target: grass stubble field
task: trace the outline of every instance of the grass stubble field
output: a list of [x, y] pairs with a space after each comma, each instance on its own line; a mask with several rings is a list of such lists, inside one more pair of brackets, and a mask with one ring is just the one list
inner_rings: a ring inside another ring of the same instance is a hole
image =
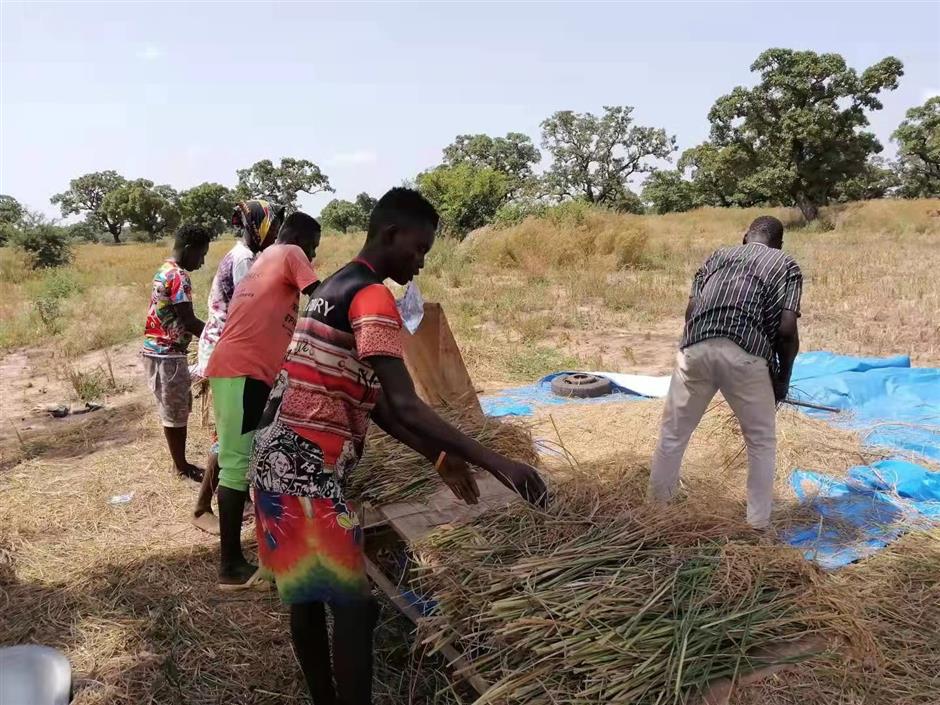
[[[9, 250], [0, 250], [0, 337], [3, 408], [0, 435], [0, 643], [39, 641], [65, 649], [79, 677], [77, 703], [304, 703], [305, 696], [288, 642], [285, 611], [272, 595], [222, 596], [213, 589], [215, 542], [187, 524], [195, 487], [173, 478], [135, 357], [152, 274], [169, 245], [81, 245], [72, 266], [54, 272], [30, 272]], [[705, 210], [666, 216], [625, 216], [570, 206], [506, 229], [477, 231], [463, 243], [440, 240], [418, 282], [426, 299], [442, 302], [472, 377], [480, 389], [494, 389], [567, 367], [669, 373], [689, 284], [696, 268], [714, 247], [737, 242], [757, 210]], [[805, 271], [801, 347], [873, 355], [909, 353], [916, 365], [940, 365], [940, 200], [849, 204], [825, 212], [825, 225], [789, 228], [785, 245]], [[940, 704], [940, 530], [911, 534], [870, 560], [819, 579], [864, 644], [833, 640], [828, 651], [786, 672], [736, 691], [733, 703]], [[569, 406], [538, 414], [527, 426], [532, 435], [562, 444], [573, 461], [561, 466], [546, 460], [546, 472], [595, 498], [640, 507], [662, 402]], [[745, 460], [739, 433], [719, 404], [693, 439], [686, 464], [687, 494], [671, 511], [724, 517], [728, 522], [743, 513]], [[376, 703], [466, 703], [467, 689], [451, 686], [442, 660], [415, 646], [411, 626], [385, 604], [377, 636]], [[838, 476], [854, 465], [880, 457], [855, 433], [836, 430], [791, 411], [780, 412], [776, 528], [801, 517], [785, 478], [793, 467], [810, 467]], [[316, 266], [325, 276], [355, 254], [363, 236], [329, 234], [321, 245]], [[53, 422], [43, 416], [44, 404], [104, 398], [105, 410]], [[214, 242], [206, 266], [194, 275], [197, 311], [203, 312], [213, 270], [231, 240]], [[191, 457], [200, 458], [209, 440], [193, 415]], [[110, 505], [111, 496], [133, 494], [127, 504]], [[794, 224], [795, 215], [780, 208], [775, 214]]]

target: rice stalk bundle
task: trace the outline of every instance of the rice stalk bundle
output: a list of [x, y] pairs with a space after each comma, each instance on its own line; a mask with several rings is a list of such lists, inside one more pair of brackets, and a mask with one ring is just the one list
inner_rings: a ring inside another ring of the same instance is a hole
[[852, 632], [851, 619], [821, 587], [821, 572], [792, 549], [756, 543], [753, 533], [729, 520], [658, 507], [617, 508], [615, 488], [590, 496], [566, 483], [557, 489], [552, 507], [544, 513], [521, 504], [506, 512], [491, 512], [470, 524], [434, 534], [416, 550], [418, 588], [437, 599], [437, 611], [423, 626], [425, 643], [435, 648], [453, 642], [473, 660], [475, 670], [493, 684], [475, 703], [585, 704], [590, 703], [688, 703], [716, 678], [735, 677], [774, 663], [767, 649], [825, 631], [828, 637]]

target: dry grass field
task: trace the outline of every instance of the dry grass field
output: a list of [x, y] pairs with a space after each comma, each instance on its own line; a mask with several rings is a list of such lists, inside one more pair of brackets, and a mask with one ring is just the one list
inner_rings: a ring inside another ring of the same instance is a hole
[[[78, 678], [77, 705], [211, 703], [255, 705], [308, 702], [289, 648], [286, 612], [273, 595], [225, 596], [214, 590], [216, 542], [187, 523], [196, 488], [170, 474], [166, 452], [135, 358], [152, 274], [169, 245], [79, 245], [74, 265], [56, 272], [28, 272], [9, 249], [0, 249], [0, 422], [0, 643], [36, 641], [58, 646], [70, 656]], [[758, 210], [704, 210], [668, 216], [624, 216], [574, 207], [503, 230], [479, 230], [464, 242], [438, 241], [419, 282], [424, 298], [442, 303], [476, 385], [491, 390], [568, 366], [666, 374], [670, 369], [691, 276], [712, 248], [736, 242]], [[940, 200], [850, 204], [825, 211], [825, 226], [799, 227], [790, 211], [775, 212], [790, 225], [785, 244], [805, 271], [802, 348], [874, 355], [909, 353], [917, 365], [940, 365]], [[819, 579], [866, 639], [859, 649], [833, 647], [807, 663], [735, 693], [737, 705], [938, 705], [940, 696], [940, 530], [912, 534], [864, 563]], [[662, 402], [652, 401], [542, 410], [530, 423], [533, 436], [563, 445], [579, 469], [580, 482], [594, 483], [628, 506], [640, 503]], [[739, 432], [718, 405], [692, 440], [685, 472], [689, 485], [675, 512], [705, 512], [731, 520], [743, 513], [744, 460]], [[466, 688], [451, 687], [443, 661], [416, 647], [409, 624], [384, 604], [377, 643], [376, 701], [379, 705], [470, 702]], [[788, 410], [781, 415], [775, 524], [780, 529], [801, 516], [785, 476], [794, 467], [812, 467], [837, 476], [879, 454], [861, 446], [859, 438]], [[328, 234], [319, 250], [317, 268], [326, 275], [356, 253], [362, 234]], [[87, 397], [104, 398], [106, 409], [83, 416], [51, 421], [40, 407]], [[203, 312], [212, 272], [231, 241], [214, 242], [206, 266], [194, 276], [198, 312]], [[191, 458], [201, 458], [209, 438], [193, 417]], [[558, 461], [547, 461], [546, 473], [565, 473]], [[110, 504], [112, 496], [133, 494], [128, 503]]]

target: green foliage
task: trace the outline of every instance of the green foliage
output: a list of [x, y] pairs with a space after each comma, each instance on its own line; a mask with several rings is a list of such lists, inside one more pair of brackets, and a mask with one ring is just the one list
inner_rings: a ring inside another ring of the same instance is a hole
[[634, 174], [653, 171], [654, 167], [647, 160], [656, 158], [667, 159], [675, 149], [675, 138], [668, 136], [663, 129], [633, 125], [632, 106], [605, 106], [603, 115], [581, 114], [570, 111], [557, 112], [542, 123], [542, 143], [552, 156], [554, 162], [544, 178], [544, 190], [547, 195], [560, 199], [581, 198], [589, 202], [614, 207], [630, 202], [628, 180]]
[[40, 323], [47, 334], [54, 335], [61, 331], [61, 319], [62, 315], [61, 302], [73, 295], [82, 291], [83, 287], [71, 272], [66, 269], [56, 267], [48, 270], [42, 281], [40, 290], [32, 302]]
[[747, 194], [761, 193], [768, 202], [799, 206], [806, 220], [814, 220], [820, 207], [832, 199], [839, 184], [863, 173], [869, 156], [881, 151], [882, 147], [872, 133], [861, 130], [869, 124], [866, 112], [883, 107], [877, 97], [880, 91], [895, 89], [904, 70], [899, 60], [889, 57], [866, 69], [861, 75], [847, 66], [841, 55], [783, 49], [771, 49], [761, 54], [750, 68], [761, 76], [758, 85], [752, 88], [739, 87], [716, 101], [709, 114], [712, 143], [719, 148], [736, 147], [739, 151], [726, 156], [726, 161], [746, 158], [745, 174], [740, 189]]
[[24, 215], [24, 207], [12, 196], [0, 194], [0, 223], [14, 225], [19, 225]]
[[898, 175], [900, 179], [899, 195], [910, 198], [940, 196], [940, 96], [934, 96], [926, 101], [922, 106], [912, 108], [906, 112], [906, 118], [893, 134], [893, 138], [898, 144]]
[[694, 184], [684, 178], [681, 172], [677, 170], [670, 171], [656, 171], [649, 176], [644, 183], [642, 195], [644, 201], [649, 204], [652, 210], [658, 214], [689, 211], [696, 206], [696, 194]]
[[150, 240], [155, 240], [176, 228], [181, 219], [180, 210], [177, 205], [178, 197], [171, 187], [164, 185], [154, 186], [153, 182], [145, 179], [138, 179], [114, 190], [106, 196], [99, 210], [107, 217], [128, 222], [137, 230], [147, 235]]
[[377, 203], [377, 200], [364, 191], [363, 193], [358, 194], [355, 200], [355, 204], [359, 209], [362, 215], [363, 229], [367, 228], [370, 216]]
[[641, 198], [631, 190], [625, 189], [618, 195], [619, 196], [606, 206], [616, 212], [621, 213], [644, 214], [646, 210]]
[[180, 195], [179, 202], [180, 215], [182, 219], [200, 224], [209, 229], [216, 237], [224, 231], [230, 224], [235, 205], [235, 197], [231, 190], [221, 184], [206, 182], [185, 191]]
[[73, 214], [86, 213], [86, 218], [90, 224], [102, 227], [112, 235], [115, 243], [120, 242], [120, 234], [126, 221], [117, 213], [107, 213], [101, 210], [105, 199], [110, 193], [127, 184], [127, 180], [114, 170], [90, 173], [71, 180], [69, 189], [51, 197], [50, 202], [55, 205], [59, 205], [63, 217]]
[[485, 167], [475, 167], [466, 163], [456, 166], [442, 166], [417, 176], [417, 186], [421, 193], [435, 205], [441, 216], [444, 231], [459, 237], [492, 221], [500, 206], [505, 202], [509, 189], [508, 177], [504, 173]]
[[753, 186], [746, 180], [752, 170], [752, 165], [744, 149], [734, 144], [722, 147], [706, 142], [683, 152], [678, 162], [678, 170], [683, 173], [689, 172], [694, 188], [696, 205], [704, 205], [720, 207], [749, 207], [766, 202], [767, 198], [763, 193], [745, 190]]
[[832, 198], [833, 202], [843, 202], [869, 200], [887, 197], [900, 183], [897, 173], [887, 161], [879, 157], [872, 157], [866, 164], [864, 169], [857, 175], [838, 184], [834, 191]]
[[57, 299], [65, 299], [84, 290], [84, 286], [77, 278], [73, 272], [67, 269], [59, 268], [54, 268], [48, 270], [43, 278], [41, 286], [41, 294], [45, 297]]
[[363, 225], [362, 212], [356, 203], [339, 199], [333, 199], [325, 205], [320, 214], [321, 226], [339, 230], [345, 234], [351, 228], [362, 229]]
[[87, 242], [91, 243], [98, 242], [106, 235], [106, 231], [98, 224], [85, 220], [68, 226], [69, 237], [73, 240]]
[[501, 206], [494, 215], [493, 224], [498, 227], [508, 227], [520, 223], [529, 217], [539, 217], [544, 216], [550, 206], [542, 201], [525, 199], [527, 200], [514, 200]]
[[488, 168], [502, 173], [507, 177], [508, 197], [512, 198], [518, 196], [532, 185], [534, 178], [532, 169], [541, 159], [541, 154], [526, 134], [511, 132], [504, 137], [492, 137], [486, 134], [464, 135], [457, 136], [454, 142], [443, 150], [444, 164], [448, 166], [457, 166], [465, 163], [476, 168]]
[[48, 222], [40, 222], [27, 225], [13, 232], [10, 238], [10, 243], [17, 249], [25, 253], [30, 268], [37, 269], [62, 266], [71, 262], [73, 255], [68, 229], [60, 227]]
[[25, 212], [24, 208], [16, 199], [11, 196], [5, 195], [0, 195], [0, 246], [4, 245], [7, 241], [20, 226]]
[[237, 169], [238, 184], [235, 195], [240, 200], [250, 198], [268, 198], [285, 207], [288, 212], [296, 211], [298, 194], [302, 192], [313, 194], [320, 192], [334, 192], [327, 177], [316, 164], [308, 160], [283, 157], [277, 167], [269, 160], [262, 160], [245, 169]]

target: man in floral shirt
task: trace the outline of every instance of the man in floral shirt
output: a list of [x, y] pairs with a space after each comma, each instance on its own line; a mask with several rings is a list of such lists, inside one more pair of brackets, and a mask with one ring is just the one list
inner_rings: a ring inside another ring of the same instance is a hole
[[187, 425], [192, 402], [190, 387], [191, 381], [188, 367], [187, 350], [193, 336], [201, 334], [204, 324], [193, 312], [190, 272], [203, 267], [212, 234], [204, 226], [186, 223], [176, 232], [173, 255], [164, 262], [154, 276], [149, 308], [145, 326], [145, 334], [142, 354], [149, 387], [154, 395], [170, 453], [177, 472], [182, 476], [198, 481], [202, 480], [202, 470], [186, 460]]

